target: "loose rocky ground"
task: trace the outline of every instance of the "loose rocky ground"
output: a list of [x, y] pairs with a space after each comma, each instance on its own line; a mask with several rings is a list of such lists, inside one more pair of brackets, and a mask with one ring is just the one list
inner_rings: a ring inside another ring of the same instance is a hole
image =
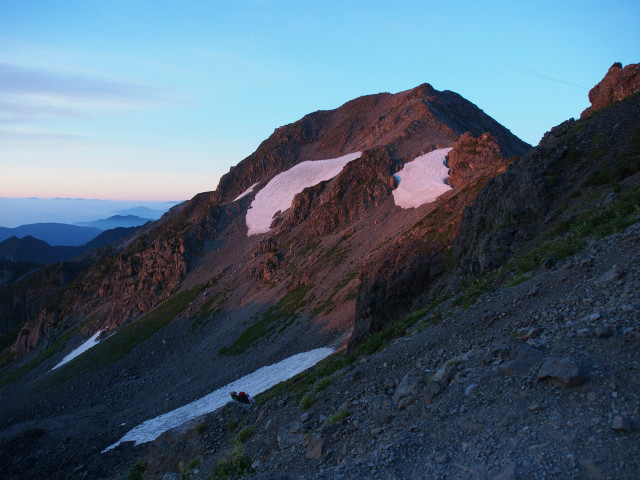
[[251, 458], [255, 479], [349, 479], [354, 478], [531, 479], [552, 478], [631, 479], [640, 477], [640, 223], [622, 233], [593, 243], [575, 257], [541, 270], [521, 284], [484, 295], [468, 310], [462, 311], [445, 302], [437, 308], [445, 314], [440, 322], [397, 340], [380, 352], [360, 359], [335, 374], [329, 387], [315, 394], [317, 401], [305, 411], [286, 393], [250, 411], [233, 404], [180, 431], [168, 432], [150, 446], [148, 478], [179, 478], [178, 460], [186, 465], [196, 457], [203, 461], [189, 472], [190, 478], [207, 478], [221, 458], [227, 458], [236, 437], [245, 428], [244, 452]]

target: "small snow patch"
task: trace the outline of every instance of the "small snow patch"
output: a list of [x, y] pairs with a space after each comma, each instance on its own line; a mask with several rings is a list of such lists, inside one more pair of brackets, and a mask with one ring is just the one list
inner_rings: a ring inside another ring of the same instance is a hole
[[64, 357], [62, 361], [52, 368], [52, 370], [56, 369], [67, 363], [81, 354], [85, 352], [99, 343], [97, 339], [101, 332], [102, 331], [98, 331], [90, 338], [80, 345], [80, 346]]
[[255, 187], [260, 182], [257, 182], [252, 185], [246, 190], [234, 199], [233, 202], [237, 201], [251, 193]]
[[279, 211], [284, 211], [291, 207], [294, 197], [304, 189], [315, 185], [323, 181], [328, 180], [338, 175], [347, 163], [360, 157], [362, 152], [354, 152], [338, 158], [324, 160], [306, 161], [299, 163], [288, 170], [277, 175], [263, 188], [257, 193], [246, 215], [246, 222], [248, 229], [248, 236], [268, 232], [274, 216]]
[[425, 154], [406, 164], [403, 169], [394, 175], [399, 184], [393, 193], [395, 203], [402, 208], [415, 208], [427, 203], [432, 202], [438, 197], [452, 188], [444, 182], [448, 176], [448, 168], [444, 164], [446, 155], [450, 152], [452, 148], [443, 148]]
[[229, 392], [234, 390], [246, 392], [253, 396], [263, 392], [275, 385], [294, 376], [316, 364], [335, 351], [331, 348], [325, 347], [294, 355], [275, 364], [263, 367], [189, 404], [144, 422], [132, 429], [117, 442], [103, 450], [102, 453], [110, 450], [125, 442], [133, 441], [136, 445], [154, 440], [164, 432], [197, 417], [214, 411], [228, 403], [230, 399]]

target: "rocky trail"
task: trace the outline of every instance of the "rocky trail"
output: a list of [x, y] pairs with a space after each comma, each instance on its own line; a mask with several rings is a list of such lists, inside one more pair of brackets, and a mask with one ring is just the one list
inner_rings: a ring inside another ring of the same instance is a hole
[[305, 410], [286, 392], [249, 411], [232, 404], [194, 424], [165, 434], [149, 446], [149, 464], [146, 479], [208, 478], [220, 460], [228, 460], [235, 441], [250, 459], [253, 471], [249, 478], [264, 479], [437, 478], [448, 479], [537, 479], [544, 478], [631, 479], [640, 476], [640, 329], [640, 224], [636, 224], [622, 233], [594, 242], [574, 257], [541, 270], [525, 282], [484, 295], [466, 311], [445, 302], [436, 308], [444, 314], [441, 321], [397, 340], [378, 353], [358, 358], [354, 363], [335, 373], [329, 386], [315, 395], [316, 402]]

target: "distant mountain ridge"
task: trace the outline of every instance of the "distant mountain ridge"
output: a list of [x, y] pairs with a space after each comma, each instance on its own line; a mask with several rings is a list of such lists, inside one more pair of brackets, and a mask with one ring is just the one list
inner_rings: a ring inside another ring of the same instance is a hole
[[73, 225], [61, 223], [37, 223], [33, 224], [22, 225], [14, 228], [0, 227], [0, 242], [13, 236], [20, 238], [30, 236], [44, 241], [51, 246], [80, 246], [85, 244], [93, 239], [102, 233], [103, 229], [94, 227]]
[[29, 235], [22, 238], [18, 238], [13, 236], [0, 242], [0, 259], [10, 260], [16, 262], [28, 262], [40, 264], [47, 264], [59, 262], [67, 260], [94, 249], [106, 246], [120, 239], [132, 234], [139, 227], [117, 227], [103, 232], [83, 245], [79, 246], [51, 246], [46, 242]]
[[107, 230], [120, 227], [135, 227], [143, 225], [148, 222], [153, 221], [153, 218], [142, 218], [136, 215], [129, 214], [131, 215], [115, 215], [105, 219], [83, 222], [76, 222], [75, 225], [89, 227], [98, 228], [102, 230]]

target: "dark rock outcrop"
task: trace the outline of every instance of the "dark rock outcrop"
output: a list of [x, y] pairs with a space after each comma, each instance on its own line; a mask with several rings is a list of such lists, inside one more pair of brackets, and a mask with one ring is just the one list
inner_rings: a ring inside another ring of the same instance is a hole
[[324, 182], [314, 187], [308, 188], [296, 196], [290, 214], [283, 226], [290, 228], [307, 219], [306, 232], [312, 236], [323, 235], [345, 226], [355, 219], [366, 210], [379, 206], [390, 196], [394, 187], [393, 176], [401, 167], [402, 161], [395, 156], [391, 147], [368, 150], [359, 158], [347, 164], [340, 174], [332, 182]]
[[603, 79], [589, 91], [589, 98], [591, 106], [583, 111], [580, 118], [585, 118], [602, 109], [612, 105], [617, 102], [621, 101], [640, 90], [640, 64], [630, 64], [623, 68], [620, 62], [616, 62], [611, 66]]
[[454, 145], [448, 157], [454, 189], [438, 198], [425, 216], [408, 231], [403, 233], [396, 241], [363, 267], [360, 278], [361, 282], [356, 301], [356, 319], [353, 333], [349, 342], [350, 349], [354, 347], [370, 335], [379, 331], [400, 317], [412, 307], [416, 298], [420, 297], [444, 270], [445, 253], [456, 237], [464, 209], [472, 203], [487, 180], [503, 172], [510, 160], [502, 157], [499, 148], [491, 135], [484, 134], [477, 138], [466, 132]]

